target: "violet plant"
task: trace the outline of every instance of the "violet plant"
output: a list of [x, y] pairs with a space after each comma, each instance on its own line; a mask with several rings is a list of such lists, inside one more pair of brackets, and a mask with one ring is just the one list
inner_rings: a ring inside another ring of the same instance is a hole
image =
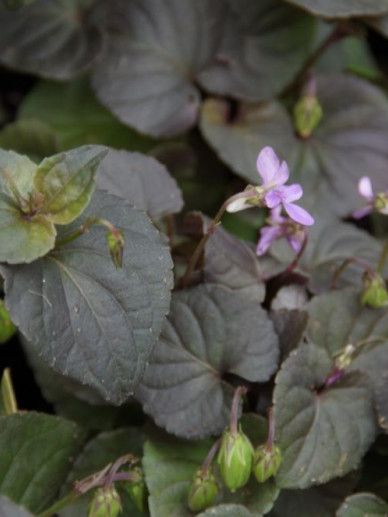
[[200, 517], [352, 517], [356, 515], [388, 515], [388, 475], [386, 453], [388, 427], [388, 244], [388, 109], [386, 71], [388, 0], [261, 0], [1, 0], [0, 11], [0, 515], [12, 517], [100, 517], [105, 516]]

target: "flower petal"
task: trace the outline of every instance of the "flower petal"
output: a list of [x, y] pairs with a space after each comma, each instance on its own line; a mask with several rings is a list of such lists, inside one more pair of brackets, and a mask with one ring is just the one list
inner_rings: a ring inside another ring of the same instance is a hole
[[290, 173], [289, 174], [289, 169], [287, 163], [283, 161], [280, 166], [276, 175], [276, 181], [277, 185], [283, 185], [288, 181]]
[[286, 220], [286, 218], [281, 215], [282, 209], [282, 205], [278, 205], [278, 206], [272, 209], [270, 215], [270, 219], [273, 223], [278, 224], [280, 224]]
[[283, 201], [281, 193], [278, 189], [272, 189], [266, 193], [264, 198], [266, 206], [271, 209], [276, 207], [280, 205]]
[[291, 203], [295, 201], [300, 199], [303, 195], [303, 189], [300, 184], [291, 184], [293, 185], [279, 187], [280, 192], [281, 190], [283, 201], [286, 203]]
[[260, 256], [265, 254], [267, 250], [268, 250], [272, 243], [282, 236], [282, 231], [280, 227], [265, 226], [261, 229], [260, 238], [257, 245], [256, 250], [256, 254]]
[[303, 208], [292, 203], [283, 203], [284, 208], [288, 215], [296, 222], [300, 224], [305, 226], [309, 226], [313, 225], [315, 221], [311, 215]]
[[373, 212], [373, 207], [369, 205], [355, 211], [352, 213], [352, 217], [355, 219], [360, 219]]
[[361, 196], [365, 198], [369, 201], [370, 201], [374, 198], [373, 190], [370, 178], [366, 176], [364, 176], [359, 180], [358, 189], [359, 192]]
[[296, 254], [300, 252], [301, 248], [302, 248], [305, 237], [304, 232], [298, 232], [294, 234], [292, 234], [287, 236], [287, 241], [293, 250]]
[[280, 167], [280, 163], [278, 158], [274, 151], [271, 147], [267, 146], [262, 149], [259, 154], [257, 160], [257, 170], [263, 181], [263, 185], [269, 184], [274, 181]]
[[229, 204], [228, 205], [226, 209], [227, 212], [232, 213], [240, 211], [248, 208], [252, 208], [252, 204], [248, 203], [248, 197], [240, 197], [242, 198], [236, 199]]

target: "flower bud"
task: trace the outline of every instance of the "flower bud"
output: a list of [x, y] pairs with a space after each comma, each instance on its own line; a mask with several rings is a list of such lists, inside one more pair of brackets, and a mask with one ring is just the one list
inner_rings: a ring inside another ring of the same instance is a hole
[[254, 451], [251, 443], [247, 436], [240, 430], [236, 433], [232, 433], [228, 428], [223, 434], [220, 448], [217, 460], [220, 467], [222, 477], [227, 487], [233, 492], [247, 483], [251, 473]]
[[189, 490], [188, 499], [188, 505], [191, 511], [198, 512], [206, 509], [214, 504], [219, 490], [217, 482], [215, 477], [211, 470], [211, 468], [205, 469], [200, 468], [195, 475]]
[[282, 460], [280, 448], [274, 445], [270, 448], [266, 445], [261, 445], [255, 450], [254, 457], [254, 462], [253, 471], [258, 482], [261, 483], [265, 482], [268, 479], [276, 474], [280, 466]]
[[13, 335], [15, 333], [16, 329], [11, 320], [8, 312], [4, 305], [3, 301], [0, 299], [0, 343], [4, 343], [10, 339]]
[[120, 498], [115, 488], [110, 486], [109, 488], [101, 488], [97, 489], [90, 504], [89, 509], [88, 517], [117, 517], [122, 510]]
[[380, 308], [388, 306], [388, 291], [387, 291], [384, 279], [377, 273], [366, 272], [363, 279], [364, 283], [364, 288], [361, 299], [361, 304], [375, 308]]
[[122, 268], [124, 246], [124, 242], [123, 233], [116, 229], [107, 233], [107, 243], [111, 258], [116, 268]]
[[379, 213], [386, 215], [388, 215], [388, 197], [387, 193], [383, 192], [379, 192], [376, 196], [374, 200], [374, 209]]
[[294, 107], [294, 122], [297, 133], [303, 138], [309, 138], [321, 120], [323, 114], [321, 106], [316, 96], [308, 94], [301, 97]]
[[139, 467], [136, 467], [130, 471], [133, 476], [133, 480], [125, 482], [123, 486], [129, 495], [131, 499], [136, 507], [140, 512], [145, 512], [147, 507], [147, 488], [145, 483], [143, 470]]

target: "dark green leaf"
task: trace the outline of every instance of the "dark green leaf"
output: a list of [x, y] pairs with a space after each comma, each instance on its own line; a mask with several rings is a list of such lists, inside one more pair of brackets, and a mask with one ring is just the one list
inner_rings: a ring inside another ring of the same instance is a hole
[[270, 98], [281, 91], [293, 78], [310, 52], [313, 41], [315, 22], [313, 18], [300, 11], [275, 0], [226, 0], [229, 8], [222, 43], [213, 62], [201, 74], [199, 79], [203, 86], [216, 94], [229, 95], [249, 101], [256, 101]]
[[213, 284], [204, 284], [189, 290], [176, 292], [173, 296], [171, 310], [161, 336], [137, 393], [145, 411], [152, 415], [158, 425], [179, 436], [197, 438], [220, 432], [227, 425], [233, 391], [233, 387], [222, 378], [225, 373], [232, 373], [251, 381], [267, 381], [276, 368], [278, 356], [278, 342], [272, 324], [264, 310], [249, 297], [245, 297], [227, 288]]
[[94, 0], [38, 0], [15, 12], [9, 11], [5, 7], [0, 7], [0, 61], [7, 66], [23, 71], [54, 79], [70, 79], [83, 72], [91, 66], [103, 50], [103, 37], [91, 10]]
[[373, 387], [380, 425], [388, 431], [388, 402], [387, 398], [388, 382], [388, 313], [386, 309], [370, 309], [362, 306], [360, 302], [360, 292], [349, 289], [330, 293], [314, 298], [309, 305], [309, 312], [310, 318], [307, 333], [318, 346], [323, 348], [333, 357], [344, 351], [346, 346], [352, 344], [355, 348], [350, 369], [360, 370], [368, 376]]
[[175, 181], [169, 174], [166, 168], [155, 159], [139, 153], [111, 150], [99, 169], [99, 173], [97, 177], [97, 186], [123, 198], [136, 208], [144, 210], [154, 219], [159, 219], [165, 215], [180, 212], [183, 206], [182, 195]]
[[37, 167], [27, 156], [20, 155], [12, 151], [6, 151], [0, 148], [0, 193], [4, 193], [14, 201], [18, 205], [21, 198], [26, 199], [31, 195], [33, 188], [33, 181]]
[[301, 346], [288, 357], [277, 376], [274, 394], [274, 413], [276, 425], [277, 441], [282, 451], [283, 460], [276, 479], [279, 486], [286, 488], [306, 488], [313, 485], [324, 483], [336, 477], [344, 475], [356, 468], [375, 437], [375, 419], [370, 391], [365, 378], [359, 372], [351, 372], [330, 387], [323, 387], [325, 380], [332, 371], [333, 363], [327, 352], [311, 343]]
[[316, 213], [320, 205], [323, 216], [328, 217], [334, 214], [347, 215], [353, 210], [363, 205], [357, 189], [357, 180], [368, 172], [376, 192], [386, 190], [386, 171], [388, 167], [388, 154], [386, 144], [388, 137], [388, 102], [383, 92], [361, 79], [343, 75], [325, 75], [317, 79], [317, 96], [323, 110], [322, 121], [309, 139], [303, 140], [297, 138], [289, 115], [281, 104], [275, 101], [263, 104], [246, 104], [241, 106], [234, 120], [229, 123], [229, 106], [226, 101], [210, 99], [204, 103], [201, 121], [201, 130], [207, 140], [225, 162], [238, 174], [250, 182], [259, 183], [259, 178], [256, 168], [257, 155], [263, 146], [270, 145], [290, 163], [291, 180], [300, 182], [305, 190], [304, 203]]
[[24, 505], [33, 512], [39, 512], [46, 508], [56, 496], [71, 467], [71, 463], [81, 446], [85, 436], [75, 424], [57, 417], [32, 412], [23, 414], [15, 414], [11, 416], [0, 417], [0, 448], [1, 452], [0, 475], [0, 493], [6, 495], [16, 502]]
[[84, 210], [89, 203], [95, 186], [94, 177], [98, 166], [109, 150], [99, 146], [84, 146], [52, 156], [43, 160], [39, 165], [34, 176], [34, 187], [45, 197], [41, 211], [55, 224], [68, 224], [75, 220]]
[[138, 134], [121, 123], [96, 101], [95, 97], [88, 84], [85, 80], [78, 80], [65, 84], [50, 82], [40, 82], [24, 99], [19, 110], [20, 123], [26, 118], [39, 120], [54, 129], [60, 150], [70, 149], [85, 144], [101, 144], [122, 149], [136, 150], [145, 152], [156, 145], [154, 141]]
[[58, 147], [57, 136], [55, 132], [51, 127], [37, 119], [20, 119], [7, 125], [0, 133], [0, 147], [7, 150], [12, 150], [22, 154], [28, 155], [34, 162], [39, 162], [44, 158], [52, 155], [58, 152]]
[[200, 95], [193, 83], [194, 78], [208, 65], [215, 53], [221, 36], [224, 4], [218, 0], [210, 2], [206, 0], [169, 0], [162, 3], [158, 0], [136, 0], [129, 2], [124, 0], [118, 2], [111, 13], [115, 23], [110, 40], [110, 47], [103, 61], [95, 71], [93, 84], [99, 98], [120, 120], [142, 132], [155, 136], [168, 136], [177, 134], [191, 127], [195, 123], [200, 102]]
[[388, 0], [285, 0], [288, 2], [304, 9], [316, 15], [331, 18], [346, 18], [352, 16], [378, 15], [388, 11]]
[[200, 467], [212, 445], [212, 441], [190, 442], [167, 438], [145, 442], [143, 466], [150, 495], [149, 500], [150, 517], [189, 517], [193, 515], [189, 510], [187, 504], [187, 498], [190, 484], [196, 470]]
[[159, 335], [165, 315], [169, 309], [171, 281], [171, 258], [163, 240], [144, 214], [131, 208], [120, 198], [97, 191], [84, 215], [72, 226], [67, 227], [63, 236], [75, 231], [81, 223], [89, 217], [103, 216], [123, 232], [125, 239], [124, 262], [122, 269], [116, 270], [111, 261], [105, 240], [105, 231], [101, 228], [95, 228], [75, 241], [59, 247], [50, 255], [28, 266], [2, 268], [5, 279], [6, 300], [11, 316], [38, 354], [56, 370], [94, 388], [106, 399], [118, 405], [125, 401], [141, 378], [146, 362]]
[[388, 505], [385, 501], [373, 494], [369, 493], [358, 493], [350, 496], [345, 500], [337, 511], [336, 515], [339, 517], [369, 517], [388, 516]]
[[15, 504], [6, 497], [0, 497], [0, 517], [33, 517], [28, 511], [21, 507]]

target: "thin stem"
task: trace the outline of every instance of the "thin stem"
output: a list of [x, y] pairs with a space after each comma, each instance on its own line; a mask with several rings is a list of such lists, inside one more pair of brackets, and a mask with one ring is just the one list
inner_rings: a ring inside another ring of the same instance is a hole
[[352, 33], [351, 28], [343, 23], [340, 23], [335, 26], [333, 30], [321, 44], [309, 57], [305, 62], [292, 83], [282, 92], [281, 96], [284, 97], [294, 91], [305, 79], [311, 69], [315, 64], [331, 45]]
[[240, 402], [241, 397], [247, 393], [247, 388], [243, 386], [238, 386], [235, 391], [232, 402], [231, 410], [230, 415], [230, 430], [233, 435], [236, 436], [238, 432], [238, 417]]
[[92, 226], [98, 224], [99, 220], [98, 218], [91, 218], [86, 220], [84, 224], [83, 224], [76, 230], [72, 233], [65, 237], [56, 241], [56, 246], [61, 246], [73, 241], [89, 231]]
[[37, 516], [38, 517], [50, 517], [67, 506], [68, 506], [74, 502], [79, 498], [81, 494], [74, 491], [69, 493], [69, 494], [58, 501], [56, 502], [46, 510]]
[[271, 406], [268, 412], [268, 434], [267, 443], [266, 445], [267, 449], [271, 451], [273, 447], [275, 435], [275, 422], [273, 414], [273, 406]]
[[221, 441], [220, 437], [213, 445], [210, 450], [204, 461], [202, 465], [202, 469], [205, 473], [210, 467], [211, 463], [212, 463], [214, 458], [217, 453], [220, 446]]
[[14, 414], [18, 412], [18, 408], [11, 377], [9, 368], [6, 368], [3, 373], [1, 384], [1, 392], [4, 409], [6, 415]]
[[191, 277], [201, 257], [207, 242], [221, 220], [229, 204], [237, 200], [252, 197], [257, 195], [256, 190], [249, 190], [237, 194], [227, 199], [222, 205], [214, 218], [207, 228], [203, 236], [194, 251], [190, 259], [186, 270], [180, 283], [182, 288], [185, 288], [189, 285]]
[[371, 267], [365, 262], [355, 257], [351, 257], [347, 259], [346, 259], [335, 272], [333, 276], [331, 285], [331, 289], [335, 289], [337, 286], [338, 281], [340, 276], [347, 268], [347, 267], [353, 263], [358, 265], [359, 266], [365, 271], [373, 275], [375, 273]]
[[386, 262], [388, 257], [388, 242], [387, 240], [384, 244], [384, 246], [378, 263], [377, 270], [378, 273], [382, 273]]
[[308, 242], [308, 237], [307, 233], [306, 233], [301, 247], [291, 263], [289, 264], [283, 273], [284, 274], [288, 274], [295, 270], [299, 263], [299, 262], [303, 255], [307, 246]]

